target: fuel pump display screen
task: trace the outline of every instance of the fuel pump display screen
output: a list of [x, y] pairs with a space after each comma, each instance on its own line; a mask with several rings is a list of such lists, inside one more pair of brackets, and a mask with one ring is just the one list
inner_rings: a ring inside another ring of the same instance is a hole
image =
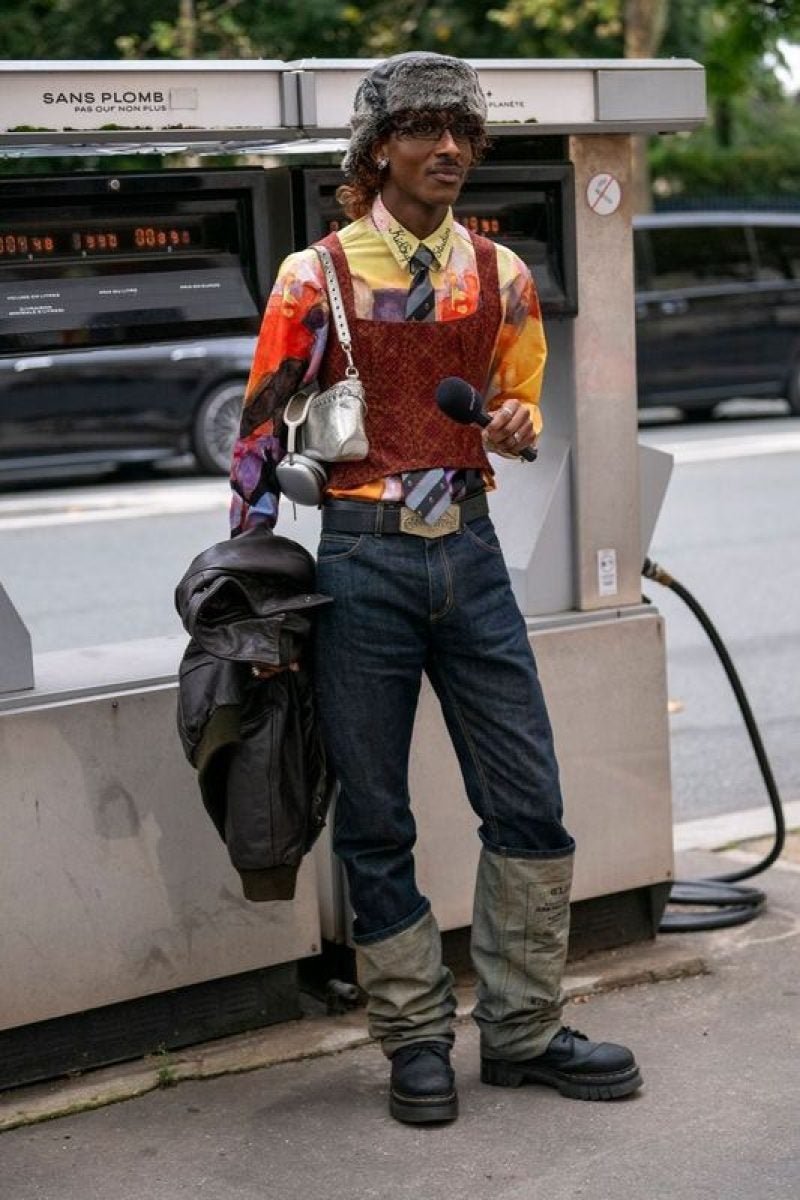
[[39, 225], [0, 226], [0, 264], [41, 260], [54, 261], [64, 258], [133, 255], [138, 257], [150, 253], [173, 253], [195, 249], [207, 245], [202, 219], [188, 219], [179, 223], [166, 221], [142, 223], [131, 218], [123, 222], [99, 224], [95, 222], [58, 224], [53, 221]]
[[539, 187], [505, 187], [500, 191], [492, 184], [478, 178], [468, 183], [454, 209], [457, 219], [471, 232], [491, 238], [513, 250], [532, 271], [543, 310], [562, 314], [573, 311], [570, 301], [567, 275], [568, 266], [564, 259], [564, 242], [561, 234], [562, 224], [559, 199], [551, 189]]
[[[577, 312], [577, 288], [575, 270], [574, 210], [571, 197], [572, 175], [568, 164], [547, 164], [528, 167], [504, 166], [477, 167], [470, 175], [454, 208], [456, 219], [472, 232], [488, 237], [512, 249], [528, 266], [534, 276], [543, 312], [569, 316]], [[347, 222], [335, 197], [335, 191], [343, 179], [337, 171], [306, 172], [306, 212], [309, 241], [343, 227]]]
[[257, 333], [263, 286], [256, 269], [253, 241], [254, 222], [247, 189], [225, 188], [224, 181], [211, 175], [216, 187], [204, 189], [187, 181], [183, 172], [171, 195], [166, 172], [155, 185], [136, 187], [121, 175], [120, 195], [96, 186], [92, 195], [66, 194], [59, 202], [49, 195], [38, 199], [36, 181], [31, 181], [31, 193], [20, 203], [19, 184], [6, 196], [0, 182], [0, 348], [2, 352], [82, 345], [88, 346], [223, 333]]

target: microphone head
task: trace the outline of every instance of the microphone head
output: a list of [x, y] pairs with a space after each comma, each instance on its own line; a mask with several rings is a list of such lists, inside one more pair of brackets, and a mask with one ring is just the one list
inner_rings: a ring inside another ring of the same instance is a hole
[[459, 377], [447, 377], [438, 385], [435, 395], [436, 403], [443, 413], [456, 422], [467, 424], [478, 422], [485, 418], [482, 397], [469, 383]]

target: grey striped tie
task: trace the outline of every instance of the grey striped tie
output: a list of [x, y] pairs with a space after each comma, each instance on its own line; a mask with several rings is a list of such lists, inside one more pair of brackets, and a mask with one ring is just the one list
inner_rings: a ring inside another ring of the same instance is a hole
[[405, 309], [405, 319], [418, 321], [432, 320], [434, 315], [434, 291], [429, 275], [430, 268], [434, 260], [433, 253], [421, 242], [416, 252], [409, 260], [409, 268], [414, 276], [407, 295]]
[[[444, 470], [439, 467], [423, 470], [410, 471], [400, 474], [406, 506], [419, 513], [426, 524], [434, 524], [449, 507], [451, 502], [449, 485]], [[416, 252], [408, 262], [413, 275], [405, 306], [405, 319], [417, 321], [433, 320], [434, 314], [435, 294], [428, 274], [435, 257], [425, 244], [420, 244]]]

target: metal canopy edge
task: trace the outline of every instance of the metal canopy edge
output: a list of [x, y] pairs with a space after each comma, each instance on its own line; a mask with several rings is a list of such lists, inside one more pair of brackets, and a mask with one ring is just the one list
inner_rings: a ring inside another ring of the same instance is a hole
[[[301, 149], [303, 143], [346, 136], [354, 94], [360, 80], [381, 59], [302, 59], [286, 63], [275, 60], [136, 60], [8, 61], [0, 63], [0, 82], [4, 97], [0, 152], [6, 156], [132, 153], [173, 153], [184, 150], [207, 154], [269, 153], [283, 146]], [[472, 59], [487, 94], [490, 130], [495, 136], [679, 132], [696, 128], [705, 118], [705, 72], [694, 60]]]
[[109, 131], [77, 131], [55, 132], [42, 130], [0, 134], [0, 157], [71, 157], [137, 154], [176, 154], [184, 151], [197, 154], [226, 155], [272, 153], [300, 145], [305, 133], [299, 128], [262, 129], [255, 127], [244, 129], [189, 129], [159, 130], [133, 129]]
[[[498, 59], [468, 58], [468, 62], [478, 70], [487, 69], [552, 71], [557, 72], [580, 70], [613, 70], [630, 71], [656, 69], [670, 70], [690, 68], [703, 71], [702, 65], [691, 59], [628, 59], [624, 58], [576, 59], [567, 58], [549, 59]], [[335, 59], [310, 57], [283, 63], [284, 68], [295, 70], [332, 70], [339, 69], [368, 71], [384, 60], [380, 58], [365, 58]]]
[[87, 60], [4, 60], [0, 62], [0, 73], [10, 72], [51, 73], [55, 74], [67, 72], [102, 72], [118, 71], [136, 73], [146, 73], [162, 71], [197, 71], [212, 72], [285, 71], [288, 64], [281, 60], [253, 59], [249, 60], [179, 59], [147, 59], [143, 60], [117, 59], [91, 59]]
[[[487, 100], [489, 129], [496, 134], [660, 133], [692, 130], [705, 120], [705, 69], [693, 60], [607, 59], [592, 60], [470, 59], [480, 78]], [[300, 76], [300, 121], [305, 130], [323, 131], [318, 122], [323, 119], [326, 136], [347, 130], [354, 95], [360, 81], [381, 59], [299, 59], [286, 64]]]
[[83, 146], [89, 140], [150, 143], [165, 138], [170, 141], [229, 132], [236, 142], [257, 133], [271, 141], [287, 139], [287, 131], [300, 127], [296, 82], [281, 61], [251, 60], [243, 62], [194, 60], [98, 60], [90, 61], [40, 62], [0, 62], [0, 86], [3, 96], [1, 133], [19, 136], [27, 144], [53, 143], [54, 135], [70, 135], [63, 140]]

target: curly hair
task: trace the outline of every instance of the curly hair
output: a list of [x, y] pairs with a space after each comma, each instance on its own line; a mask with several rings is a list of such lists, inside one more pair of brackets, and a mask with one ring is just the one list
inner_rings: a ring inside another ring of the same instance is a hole
[[349, 220], [356, 220], [370, 211], [374, 199], [380, 191], [383, 173], [371, 156], [360, 156], [356, 163], [352, 181], [339, 186], [335, 197]]
[[[378, 168], [371, 145], [356, 153], [349, 165], [348, 181], [337, 189], [335, 197], [349, 220], [355, 220], [369, 212], [375, 197], [380, 191], [383, 172]], [[387, 116], [378, 122], [376, 140], [387, 137], [392, 129], [392, 120]]]
[[[380, 170], [372, 154], [372, 146], [368, 150], [357, 154], [351, 164], [349, 181], [338, 188], [336, 192], [336, 198], [349, 220], [356, 220], [370, 211], [374, 199], [380, 193], [384, 171]], [[469, 140], [473, 156], [471, 166], [478, 165], [490, 144], [486, 130], [482, 128]], [[388, 136], [401, 122], [406, 113], [396, 113], [392, 119], [387, 121], [378, 137]]]

